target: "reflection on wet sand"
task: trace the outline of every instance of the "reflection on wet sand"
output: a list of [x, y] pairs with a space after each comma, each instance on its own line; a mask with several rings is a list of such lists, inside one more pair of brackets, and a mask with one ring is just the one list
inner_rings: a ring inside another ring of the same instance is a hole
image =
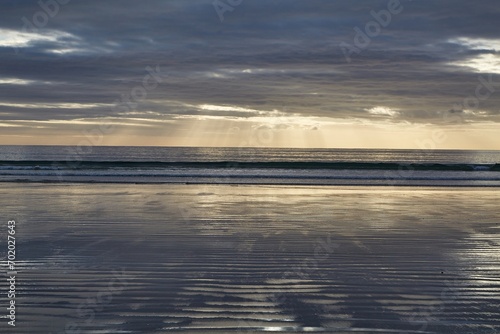
[[498, 307], [500, 272], [498, 261], [500, 212], [498, 208], [500, 193], [492, 189], [370, 188], [198, 185], [66, 185], [18, 184], [15, 189], [4, 187], [0, 196], [6, 214], [18, 220], [19, 322], [16, 333], [163, 333], [171, 332], [198, 333], [264, 332], [451, 333], [496, 333], [500, 328]]

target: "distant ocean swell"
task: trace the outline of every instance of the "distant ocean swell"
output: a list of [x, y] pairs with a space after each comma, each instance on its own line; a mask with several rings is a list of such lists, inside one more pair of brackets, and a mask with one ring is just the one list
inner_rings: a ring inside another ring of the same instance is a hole
[[98, 183], [195, 183], [218, 184], [286, 184], [309, 185], [362, 185], [385, 186], [455, 186], [500, 187], [500, 164], [414, 163], [409, 164], [381, 162], [377, 163], [363, 162], [291, 162], [281, 161], [277, 162], [197, 161], [160, 162], [128, 161], [84, 161], [76, 162], [35, 160], [37, 161], [0, 161], [0, 182], [69, 182]]
[[243, 162], [231, 161], [209, 162], [148, 162], [126, 161], [81, 161], [77, 162], [61, 161], [0, 161], [0, 170], [99, 170], [122, 169], [191, 169], [203, 169], [207, 170], [214, 169], [275, 169], [308, 170], [320, 169], [325, 170], [360, 170], [421, 171], [483, 171], [500, 172], [500, 164], [451, 164], [429, 163], [381, 163], [359, 162]]

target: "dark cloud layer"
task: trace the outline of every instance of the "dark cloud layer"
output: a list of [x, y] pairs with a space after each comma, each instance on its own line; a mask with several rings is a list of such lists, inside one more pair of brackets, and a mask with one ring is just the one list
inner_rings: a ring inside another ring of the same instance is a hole
[[[283, 110], [284, 105], [289, 113], [340, 118], [390, 118], [395, 121], [443, 123], [443, 114], [462, 114], [466, 122], [499, 121], [500, 85], [496, 85], [488, 98], [476, 98], [476, 91], [480, 78], [500, 84], [498, 65], [500, 54], [500, 7], [497, 0], [468, 1], [462, 0], [431, 1], [425, 0], [401, 1], [402, 11], [391, 16], [390, 22], [363, 47], [347, 61], [340, 44], [355, 46], [355, 26], [364, 31], [366, 23], [375, 20], [370, 13], [387, 9], [389, 1], [360, 0], [350, 1], [307, 0], [246, 0], [226, 13], [222, 23], [211, 0], [109, 0], [72, 0], [58, 8], [54, 17], [45, 14], [36, 0], [7, 0], [0, 3], [0, 120], [62, 120], [108, 116], [127, 117], [126, 108], [117, 108], [126, 94], [141, 86], [147, 66], [161, 68], [161, 85], [147, 91], [147, 96], [137, 100], [128, 117], [155, 118], [179, 115], [207, 115], [253, 117], [260, 111]], [[199, 105], [239, 106], [256, 112], [204, 109]], [[475, 104], [466, 98], [473, 96], [480, 102]], [[394, 110], [384, 113], [378, 106]], [[35, 29], [29, 26], [23, 18], [33, 23]], [[55, 0], [41, 1], [53, 5]]]

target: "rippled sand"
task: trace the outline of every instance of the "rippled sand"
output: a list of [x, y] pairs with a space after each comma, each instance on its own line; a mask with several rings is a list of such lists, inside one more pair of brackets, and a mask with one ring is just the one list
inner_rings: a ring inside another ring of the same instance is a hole
[[[202, 185], [118, 185], [0, 184], [0, 195], [4, 231], [0, 233], [6, 240], [7, 220], [16, 219], [18, 286], [16, 329], [0, 324], [0, 333], [176, 333], [330, 332], [341, 333], [500, 333], [500, 237], [500, 191], [492, 189], [438, 188], [370, 188]], [[0, 298], [2, 315], [6, 314], [6, 285], [4, 281]], [[1, 257], [5, 258], [6, 245], [2, 242]]]

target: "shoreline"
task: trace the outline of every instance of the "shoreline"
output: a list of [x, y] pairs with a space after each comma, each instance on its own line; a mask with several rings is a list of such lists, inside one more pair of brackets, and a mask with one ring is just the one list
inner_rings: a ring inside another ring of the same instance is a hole
[[[183, 180], [179, 181], [167, 180], [148, 181], [132, 180], [127, 181], [123, 180], [119, 180], [115, 181], [111, 180], [59, 180], [48, 179], [38, 180], [14, 179], [12, 180], [0, 180], [0, 184], [11, 184], [15, 183], [22, 184], [80, 184], [114, 184], [161, 185], [169, 184], [180, 185], [222, 185], [243, 186], [247, 185], [266, 186], [296, 186], [339, 187], [352, 187], [397, 188], [452, 188], [458, 188], [462, 189], [467, 188], [475, 189], [486, 188], [500, 188], [500, 184], [454, 184], [446, 183], [442, 184], [438, 183], [402, 183], [398, 184], [378, 183], [344, 182], [309, 182], [309, 179], [304, 182], [289, 182], [277, 180], [273, 182], [251, 181], [247, 182], [235, 181], [220, 182], [196, 181], [187, 181]], [[473, 180], [469, 182], [476, 182], [482, 180]]]

